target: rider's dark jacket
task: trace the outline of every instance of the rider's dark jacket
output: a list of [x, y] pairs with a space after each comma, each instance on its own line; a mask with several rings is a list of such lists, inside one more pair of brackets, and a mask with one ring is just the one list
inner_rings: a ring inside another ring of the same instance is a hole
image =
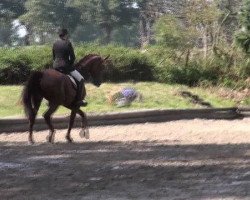
[[53, 50], [52, 48], [53, 54], [53, 68], [63, 73], [69, 73], [75, 69], [73, 65], [75, 60], [75, 56], [73, 47], [70, 41], [62, 39], [58, 39], [53, 45]]

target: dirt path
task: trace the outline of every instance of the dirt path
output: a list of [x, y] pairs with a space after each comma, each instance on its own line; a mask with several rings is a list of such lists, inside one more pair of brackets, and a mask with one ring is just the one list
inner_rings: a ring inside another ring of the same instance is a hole
[[0, 134], [0, 199], [82, 199], [87, 200], [104, 199], [115, 200], [138, 199], [142, 200], [155, 199], [250, 199], [250, 118], [231, 121], [221, 120], [184, 120], [172, 122], [139, 124], [118, 126], [94, 127], [90, 129], [90, 140], [84, 140], [78, 136], [79, 129], [73, 130], [72, 134], [75, 144], [66, 144], [65, 137], [66, 130], [57, 131], [55, 139], [57, 144], [51, 145], [46, 143], [47, 130], [35, 133], [35, 140], [38, 144], [31, 146], [27, 144], [27, 133]]

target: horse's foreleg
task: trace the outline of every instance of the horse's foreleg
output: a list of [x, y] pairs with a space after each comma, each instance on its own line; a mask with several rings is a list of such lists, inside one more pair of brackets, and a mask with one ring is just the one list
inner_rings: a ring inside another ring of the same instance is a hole
[[87, 120], [86, 114], [81, 110], [80, 109], [76, 112], [81, 116], [82, 122], [81, 121], [82, 129], [80, 132], [80, 136], [85, 138], [88, 139], [89, 139], [89, 132]]
[[58, 106], [59, 105], [49, 105], [49, 109], [45, 112], [43, 116], [44, 116], [45, 121], [47, 124], [50, 130], [50, 133], [48, 139], [49, 142], [52, 143], [54, 142], [54, 133], [55, 131], [53, 126], [51, 122], [51, 115], [57, 110]]
[[71, 130], [74, 123], [74, 122], [76, 115], [76, 111], [74, 110], [71, 111], [70, 119], [68, 127], [68, 129], [66, 137], [67, 140], [70, 144], [72, 141], [72, 139], [70, 135]]

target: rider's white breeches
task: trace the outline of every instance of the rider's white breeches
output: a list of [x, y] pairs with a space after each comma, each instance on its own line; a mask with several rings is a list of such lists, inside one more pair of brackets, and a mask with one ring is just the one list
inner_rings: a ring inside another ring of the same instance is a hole
[[70, 73], [71, 77], [72, 76], [79, 82], [82, 80], [84, 80], [83, 76], [76, 70], [75, 70], [71, 72]]

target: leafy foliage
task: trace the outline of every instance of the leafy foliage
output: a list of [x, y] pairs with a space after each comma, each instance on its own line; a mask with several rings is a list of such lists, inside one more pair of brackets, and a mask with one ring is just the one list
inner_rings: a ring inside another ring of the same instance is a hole
[[183, 24], [182, 24], [180, 20], [171, 15], [165, 15], [161, 17], [160, 17], [157, 22], [156, 22], [154, 27], [155, 29], [155, 35], [156, 41], [160, 44], [176, 50], [189, 48], [194, 46], [194, 42], [197, 35], [195, 31], [190, 29]]
[[134, 10], [135, 10], [132, 6], [132, 2], [128, 1], [112, 0], [101, 1], [97, 0], [87, 1], [73, 0], [73, 6], [81, 9], [82, 13], [81, 14], [81, 19], [84, 21], [91, 22], [89, 23], [97, 24], [103, 32], [104, 34], [104, 38], [101, 38], [103, 43], [109, 43], [111, 40], [111, 34], [114, 28], [118, 26], [122, 27], [123, 26], [131, 23], [131, 20], [133, 20]]
[[[77, 59], [79, 59], [90, 53], [95, 53], [104, 56], [110, 55], [110, 60], [105, 71], [105, 75], [104, 80], [110, 82], [137, 81], [154, 81], [166, 83], [172, 83], [185, 84], [190, 86], [194, 86], [202, 84], [213, 85], [223, 84], [232, 87], [234, 85], [238, 87], [250, 87], [245, 81], [249, 76], [250, 73], [249, 62], [239, 62], [243, 59], [240, 57], [237, 66], [231, 66], [229, 70], [226, 64], [226, 60], [216, 59], [212, 57], [206, 62], [200, 57], [191, 57], [189, 64], [187, 65], [181, 61], [179, 62], [172, 57], [172, 51], [164, 47], [156, 46], [149, 48], [146, 52], [130, 48], [125, 48], [121, 46], [110, 45], [102, 46], [93, 43], [91, 44], [85, 44], [76, 46], [75, 48]], [[51, 47], [47, 46], [32, 46], [34, 47], [18, 48], [0, 48], [0, 84], [12, 84], [21, 83], [25, 81], [32, 70], [42, 70], [52, 66], [52, 62]]]
[[27, 0], [25, 3], [25, 7], [27, 11], [21, 16], [19, 18], [23, 23], [32, 26], [33, 31], [37, 31], [39, 33], [47, 32], [48, 33], [55, 32], [55, 30], [59, 27], [66, 27], [71, 30], [74, 30], [78, 23], [79, 23], [79, 19], [80, 13], [78, 12], [80, 11], [75, 8], [69, 6], [67, 0], [42, 0], [44, 1], [36, 0]]
[[250, 0], [245, 0], [244, 3], [244, 5], [240, 14], [240, 23], [242, 27], [242, 28], [236, 35], [236, 40], [240, 47], [247, 53], [249, 53], [250, 49]]

